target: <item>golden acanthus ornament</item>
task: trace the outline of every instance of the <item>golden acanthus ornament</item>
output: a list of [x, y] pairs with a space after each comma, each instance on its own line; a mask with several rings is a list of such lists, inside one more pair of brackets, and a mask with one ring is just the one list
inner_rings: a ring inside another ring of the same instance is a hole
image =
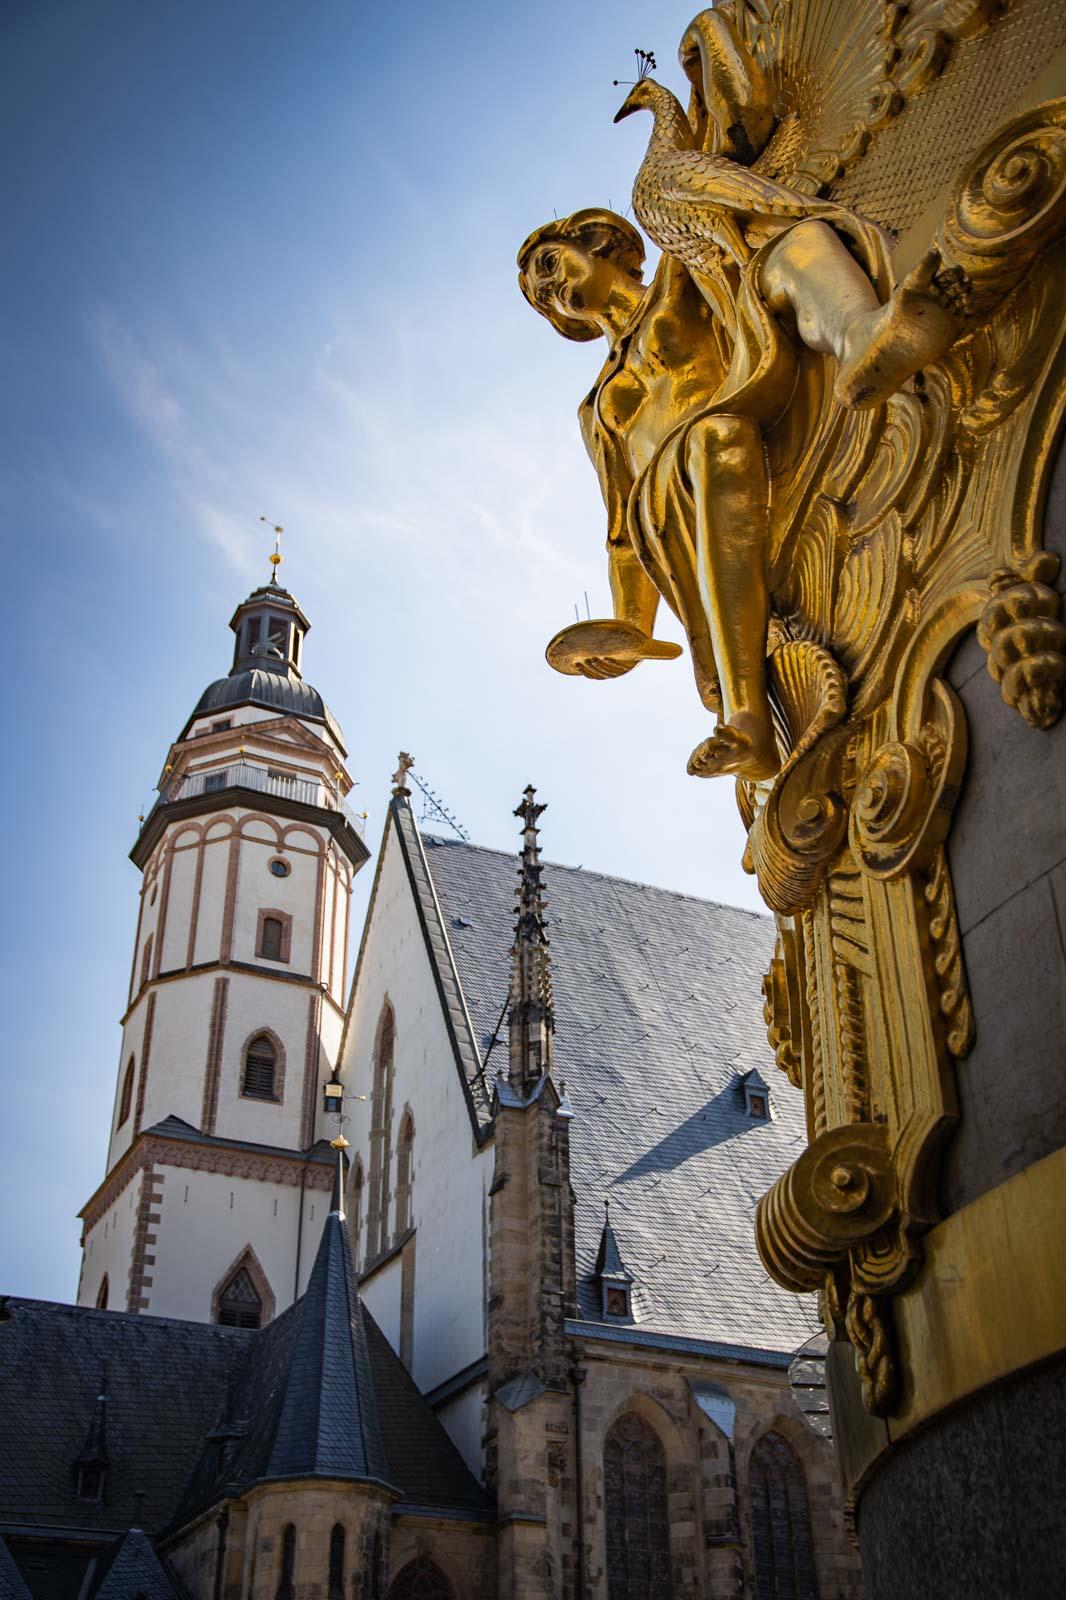
[[[956, 641], [974, 625], [1005, 699], [1038, 729], [1061, 715], [1066, 646], [1055, 558], [1039, 549], [1041, 497], [1064, 399], [1061, 282], [1066, 250], [1066, 99], [1066, 71], [1032, 84], [1036, 63], [1021, 49], [993, 82], [982, 47], [990, 30], [1029, 30], [1066, 52], [1066, 21], [1040, 0], [790, 0], [726, 0], [693, 19], [679, 47], [689, 106], [649, 77], [632, 86], [617, 116], [649, 111], [653, 130], [634, 187], [634, 215], [663, 253], [651, 283], [644, 283], [641, 234], [614, 212], [591, 208], [538, 227], [518, 252], [520, 284], [528, 301], [568, 339], [606, 339], [608, 356], [578, 414], [604, 498], [613, 618], [566, 627], [547, 648], [556, 669], [604, 680], [677, 650], [652, 636], [660, 598], [684, 625], [701, 704], [717, 720], [688, 757], [693, 775], [734, 774], [747, 835], [745, 862], [779, 921], [778, 950], [766, 983], [767, 1028], [779, 1064], [805, 1091], [811, 1147], [760, 1203], [756, 1232], [767, 1270], [792, 1290], [821, 1289], [827, 1319], [853, 1342], [870, 1409], [890, 1414], [900, 1392], [888, 1302], [920, 1269], [923, 1233], [937, 1222], [937, 1155], [954, 1116], [953, 1060], [969, 1050], [974, 1033], [944, 844], [967, 758], [964, 713], [941, 673]], [[942, 78], [1000, 110], [974, 141], [938, 100]], [[924, 164], [907, 187], [898, 178], [907, 162]]]

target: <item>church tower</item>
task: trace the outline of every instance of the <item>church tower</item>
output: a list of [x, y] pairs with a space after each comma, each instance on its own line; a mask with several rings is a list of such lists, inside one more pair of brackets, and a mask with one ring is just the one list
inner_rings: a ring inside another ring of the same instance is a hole
[[206, 688], [165, 760], [157, 798], [130, 853], [143, 878], [105, 1178], [83, 1211], [83, 1260], [78, 1303], [244, 1326], [266, 1323], [302, 1292], [313, 1262], [332, 1186], [331, 1154], [319, 1124], [321, 1087], [336, 1062], [342, 1032], [352, 881], [368, 857], [361, 822], [345, 802], [352, 785], [341, 729], [301, 669], [309, 622], [294, 597], [277, 582], [277, 555], [271, 580], [239, 605], [230, 623], [235, 639], [231, 670]]

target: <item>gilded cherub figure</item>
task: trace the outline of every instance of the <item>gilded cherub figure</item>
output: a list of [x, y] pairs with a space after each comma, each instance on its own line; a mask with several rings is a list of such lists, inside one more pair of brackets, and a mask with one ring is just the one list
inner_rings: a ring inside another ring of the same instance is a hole
[[774, 119], [764, 75], [727, 13], [708, 10], [694, 20], [683, 39], [679, 57], [694, 86], [689, 115], [670, 92], [648, 77], [633, 86], [615, 120], [645, 108], [655, 116], [652, 138], [634, 188], [635, 214], [664, 254], [652, 283], [642, 282], [643, 246], [637, 230], [613, 212], [591, 209], [546, 224], [528, 237], [518, 255], [520, 286], [528, 301], [568, 339], [607, 338], [608, 358], [579, 412], [583, 433], [605, 500], [614, 620], [568, 627], [548, 647], [553, 666], [592, 678], [614, 677], [673, 650], [650, 637], [660, 595], [682, 621], [689, 642], [698, 691], [718, 726], [693, 749], [687, 770], [702, 778], [729, 772], [754, 781], [772, 776], [780, 766], [765, 673], [772, 570], [768, 453], [775, 435], [797, 430], [789, 414], [803, 385], [804, 350], [835, 360], [835, 399], [846, 408], [876, 406], [947, 349], [960, 332], [951, 304], [952, 284], [935, 282], [936, 257], [927, 258], [893, 293], [886, 236], [877, 227], [841, 206], [800, 193], [750, 167], [772, 133]]

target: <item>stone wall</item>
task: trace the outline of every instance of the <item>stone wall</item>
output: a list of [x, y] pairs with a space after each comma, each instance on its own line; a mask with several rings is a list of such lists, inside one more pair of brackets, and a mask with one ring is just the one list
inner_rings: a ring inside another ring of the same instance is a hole
[[[1005, 702], [986, 668], [984, 653], [972, 631], [956, 653], [949, 676], [965, 707], [971, 744], [967, 771], [950, 838], [949, 852], [959, 923], [976, 1022], [976, 1045], [957, 1070], [960, 1124], [947, 1151], [943, 1183], [945, 1211], [954, 1211], [1066, 1142], [1066, 1098], [1061, 1089], [1066, 1026], [1066, 718], [1048, 732], [1035, 731]], [[1066, 560], [1066, 452], [1053, 475], [1046, 514], [1045, 545]]]

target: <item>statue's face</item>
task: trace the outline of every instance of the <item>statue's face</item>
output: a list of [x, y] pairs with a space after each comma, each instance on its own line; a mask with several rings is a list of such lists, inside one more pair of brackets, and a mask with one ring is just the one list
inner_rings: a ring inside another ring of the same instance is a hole
[[527, 269], [530, 285], [538, 304], [548, 313], [555, 311], [566, 317], [594, 324], [598, 315], [605, 309], [616, 281], [622, 274], [621, 269], [607, 258], [593, 253], [573, 241], [551, 240], [539, 246], [533, 254]]

